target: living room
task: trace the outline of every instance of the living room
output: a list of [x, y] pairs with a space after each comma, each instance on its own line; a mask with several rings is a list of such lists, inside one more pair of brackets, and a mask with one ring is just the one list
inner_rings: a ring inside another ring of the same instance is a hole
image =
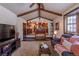
[[[79, 3], [0, 3], [0, 19], [1, 17], [0, 24], [0, 32], [5, 34], [0, 34], [0, 41], [1, 45], [0, 50], [0, 55], [3, 56], [7, 56], [5, 55], [12, 56], [41, 56], [39, 55], [44, 56], [42, 55], [47, 56], [49, 56], [47, 55], [52, 56], [79, 56], [79, 50], [78, 52], [79, 47], [78, 44], [79, 38], [78, 34], [79, 34], [78, 22], [79, 22], [78, 18], [79, 16]], [[12, 48], [11, 49], [12, 51], [9, 50], [7, 54], [6, 48], [8, 51], [8, 49]], [[16, 46], [13, 48], [10, 46]], [[44, 48], [46, 49], [42, 49], [42, 47]], [[9, 39], [10, 41], [7, 40]], [[45, 46], [40, 46], [43, 45]], [[10, 29], [10, 33], [9, 31]], [[7, 47], [9, 48], [7, 49]], [[10, 40], [11, 39], [13, 40]], [[14, 40], [15, 39], [17, 40]], [[65, 40], [66, 39], [68, 40]]]

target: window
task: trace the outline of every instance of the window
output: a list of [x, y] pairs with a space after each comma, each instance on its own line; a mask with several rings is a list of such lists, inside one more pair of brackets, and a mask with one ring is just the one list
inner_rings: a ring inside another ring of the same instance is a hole
[[68, 16], [66, 20], [66, 32], [69, 33], [76, 33], [76, 16]]

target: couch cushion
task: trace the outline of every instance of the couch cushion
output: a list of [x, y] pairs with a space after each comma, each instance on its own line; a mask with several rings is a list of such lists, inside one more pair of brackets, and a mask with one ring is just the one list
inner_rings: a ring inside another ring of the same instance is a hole
[[79, 39], [79, 36], [75, 35], [73, 36], [72, 37], [72, 38], [76, 38]]
[[75, 36], [77, 35], [73, 36], [72, 36], [69, 41], [69, 42], [73, 43], [77, 41], [79, 41], [79, 36]]
[[79, 56], [79, 45], [73, 45], [71, 48], [72, 52], [77, 56]]
[[61, 37], [61, 45], [63, 42], [63, 40], [68, 40], [68, 42], [73, 35], [71, 34], [63, 34]]
[[62, 43], [64, 47], [70, 51], [71, 49], [72, 43], [68, 42], [70, 41], [64, 40], [64, 42]]
[[73, 43], [77, 41], [75, 38], [70, 38], [69, 42]]
[[62, 53], [64, 51], [68, 51], [65, 47], [59, 44], [56, 44], [54, 47], [56, 51], [57, 49], [58, 53]]
[[71, 39], [69, 38], [61, 37], [61, 45], [64, 41], [65, 40], [69, 41]]
[[74, 35], [71, 34], [64, 34], [61, 36], [65, 38], [69, 38]]

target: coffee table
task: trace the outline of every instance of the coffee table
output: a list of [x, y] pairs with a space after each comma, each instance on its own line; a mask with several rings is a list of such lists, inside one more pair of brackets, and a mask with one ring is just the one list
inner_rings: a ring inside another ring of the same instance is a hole
[[41, 56], [41, 54], [48, 54], [50, 57], [51, 53], [49, 47], [47, 48], [41, 48], [41, 46], [40, 44], [39, 51], [39, 56]]

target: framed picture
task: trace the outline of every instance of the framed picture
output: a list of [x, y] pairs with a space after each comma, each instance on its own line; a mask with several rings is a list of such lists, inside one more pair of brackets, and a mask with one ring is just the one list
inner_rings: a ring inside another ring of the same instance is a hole
[[55, 30], [59, 30], [59, 23], [57, 23], [59, 22], [55, 23]]

